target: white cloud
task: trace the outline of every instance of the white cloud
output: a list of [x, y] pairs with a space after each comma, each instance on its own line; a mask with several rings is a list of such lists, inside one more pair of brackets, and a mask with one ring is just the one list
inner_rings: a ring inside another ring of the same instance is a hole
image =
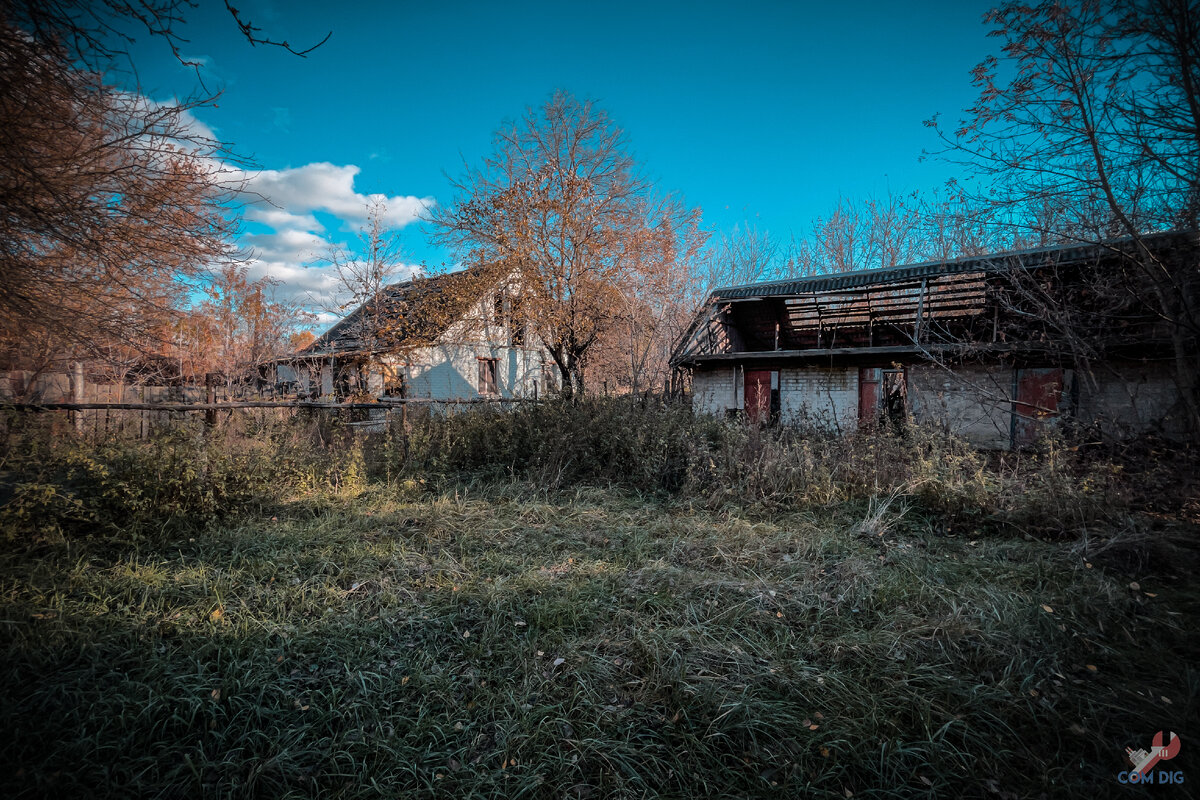
[[328, 244], [326, 240], [315, 233], [299, 229], [287, 228], [270, 233], [257, 233], [243, 234], [242, 238], [243, 244], [253, 248], [256, 257], [261, 260], [291, 263], [298, 265], [312, 262], [320, 258]]
[[245, 218], [252, 221], [261, 223], [276, 230], [290, 230], [324, 232], [324, 227], [312, 213], [294, 213], [280, 208], [257, 205], [246, 207], [244, 214]]
[[365, 224], [370, 203], [381, 201], [386, 204], [385, 221], [391, 227], [400, 228], [420, 218], [423, 211], [434, 204], [433, 197], [366, 195], [354, 191], [354, 180], [361, 170], [357, 165], [338, 166], [327, 162], [317, 162], [300, 167], [281, 170], [266, 170], [246, 175], [245, 201], [254, 206], [273, 206], [294, 214], [325, 210], [347, 223]]
[[[146, 138], [157, 137], [192, 153], [214, 181], [240, 199], [245, 219], [270, 230], [242, 234], [239, 241], [250, 253], [247, 266], [250, 279], [268, 278], [275, 283], [274, 295], [317, 314], [319, 326], [327, 326], [337, 319], [328, 309], [334, 307], [339, 284], [334, 269], [321, 261], [333, 244], [352, 253], [360, 243], [353, 234], [337, 241], [317, 216], [318, 212], [336, 217], [338, 233], [356, 234], [366, 225], [370, 206], [380, 203], [384, 208], [383, 221], [388, 228], [400, 229], [417, 220], [436, 203], [434, 198], [406, 195], [366, 194], [356, 191], [355, 182], [362, 169], [358, 166], [317, 162], [280, 170], [245, 171], [220, 148], [219, 132], [197, 118], [192, 107], [181, 106], [176, 100], [156, 100], [137, 93], [117, 90], [112, 95], [117, 107], [129, 111], [131, 120], [152, 119], [159, 124], [134, 132]], [[285, 128], [290, 122], [290, 112], [285, 107], [272, 108], [276, 125]], [[420, 268], [407, 263], [396, 270], [395, 280], [405, 280]], [[211, 64], [208, 56], [192, 57], [200, 65]]]
[[[180, 119], [183, 127], [189, 136], [195, 137], [204, 142], [214, 142], [218, 141], [218, 136], [215, 130], [206, 124], [202, 122], [196, 117], [191, 109], [183, 109], [180, 114]], [[173, 103], [168, 103], [167, 106], [174, 105]]]
[[[292, 302], [310, 312], [316, 313], [319, 327], [326, 327], [342, 315], [336, 312], [341, 302], [346, 302], [334, 268], [327, 266], [304, 266], [293, 260], [265, 258], [260, 255], [248, 263], [248, 277], [252, 280], [267, 278], [274, 282], [273, 295], [277, 300]], [[396, 272], [392, 280], [401, 281], [409, 278], [421, 268], [417, 265], [403, 263]]]
[[[341, 230], [357, 232], [367, 223], [369, 205], [379, 202], [385, 204], [384, 222], [390, 228], [399, 229], [419, 219], [423, 212], [435, 204], [432, 197], [357, 193], [353, 184], [361, 169], [357, 166], [317, 162], [294, 168], [241, 174], [245, 218], [272, 230], [242, 234], [241, 241], [253, 252], [249, 270], [251, 278], [269, 278], [277, 282], [276, 297], [293, 301], [318, 314], [322, 327], [335, 319], [325, 310], [333, 306], [338, 287], [335, 271], [321, 260], [332, 244], [353, 247], [357, 241], [334, 241], [315, 213], [320, 212], [332, 215], [342, 223]], [[405, 264], [398, 270], [397, 281], [409, 277], [419, 267]]]
[[181, 105], [175, 100], [155, 100], [135, 92], [113, 90], [109, 96], [113, 105], [119, 113], [112, 119], [122, 134], [138, 137], [156, 147], [168, 143], [204, 156], [210, 153], [219, 142], [218, 134], [214, 129], [196, 117], [193, 106]]

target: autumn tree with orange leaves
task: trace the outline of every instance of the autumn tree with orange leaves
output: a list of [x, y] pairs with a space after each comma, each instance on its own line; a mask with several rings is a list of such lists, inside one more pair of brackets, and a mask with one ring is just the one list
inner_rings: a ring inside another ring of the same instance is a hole
[[[202, 96], [188, 101], [160, 103], [112, 84], [112, 71], [138, 35], [161, 40], [178, 55], [178, 25], [194, 5], [182, 0], [16, 0], [0, 4], [0, 205], [0, 356], [8, 367], [42, 370], [57, 359], [136, 359], [138, 353], [158, 357], [185, 301], [215, 272], [238, 261], [232, 242], [236, 221], [237, 159], [195, 123], [189, 111], [212, 100]], [[243, 36], [253, 43], [273, 44], [258, 29], [231, 7], [229, 11]]]
[[[627, 325], [647, 331], [668, 308], [685, 270], [703, 243], [699, 210], [687, 208], [678, 197], [658, 193], [630, 154], [625, 133], [596, 104], [559, 91], [538, 108], [529, 108], [520, 120], [507, 123], [495, 134], [494, 150], [479, 167], [469, 167], [453, 184], [458, 195], [452, 203], [432, 211], [436, 240], [451, 247], [463, 261], [495, 271], [503, 277], [515, 276], [526, 296], [525, 309], [534, 330], [551, 355], [560, 373], [564, 396], [582, 395], [589, 356], [606, 334]], [[636, 381], [639, 344], [634, 336], [630, 346]]]

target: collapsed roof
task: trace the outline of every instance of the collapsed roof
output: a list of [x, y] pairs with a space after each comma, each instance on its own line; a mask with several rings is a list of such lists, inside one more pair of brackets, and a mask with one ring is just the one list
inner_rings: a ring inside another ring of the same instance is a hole
[[[672, 365], [681, 366], [751, 357], [765, 359], [838, 355], [919, 353], [931, 348], [983, 342], [1000, 346], [1013, 342], [1014, 333], [1027, 340], [1036, 320], [1022, 319], [1020, 305], [1044, 291], [1056, 291], [1060, 304], [1067, 286], [1075, 288], [1094, 278], [1096, 265], [1119, 263], [1133, 251], [1134, 241], [1124, 240], [1101, 244], [1071, 245], [1015, 251], [952, 260], [716, 288], [672, 353]], [[1143, 237], [1142, 242], [1158, 251], [1179, 248], [1196, 255], [1196, 237], [1175, 233]], [[1127, 309], [1122, 326], [1145, 323], [1143, 309]], [[1087, 292], [1075, 291], [1072, 297], [1088, 303]], [[1032, 334], [1046, 340], [1045, 329]], [[1042, 285], [1046, 280], [1056, 286], [1051, 290]], [[1025, 331], [1014, 330], [1017, 323], [1025, 326]]]

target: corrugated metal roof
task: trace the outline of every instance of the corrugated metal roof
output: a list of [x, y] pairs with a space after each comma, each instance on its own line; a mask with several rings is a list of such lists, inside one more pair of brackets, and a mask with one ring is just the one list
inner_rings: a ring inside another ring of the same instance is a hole
[[[871, 269], [717, 288], [711, 292], [709, 300], [714, 301], [774, 297], [854, 289], [867, 286], [902, 282], [937, 276], [977, 271], [992, 272], [1005, 271], [1012, 268], [1014, 260], [1029, 262], [1022, 266], [1032, 266], [1034, 261], [1044, 263], [1052, 259], [1058, 263], [1077, 262], [1109, 254], [1125, 245], [1133, 243], [1129, 238], [1103, 244], [1074, 244], [995, 253], [979, 256], [878, 269]], [[1143, 237], [1148, 242], [1180, 237], [1178, 233], [1172, 232]]]

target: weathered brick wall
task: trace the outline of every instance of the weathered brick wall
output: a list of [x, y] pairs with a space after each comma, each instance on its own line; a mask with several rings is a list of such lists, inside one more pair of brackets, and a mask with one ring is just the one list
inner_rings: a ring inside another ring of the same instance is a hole
[[[1012, 445], [1014, 368], [1007, 365], [960, 365], [951, 370], [935, 365], [925, 364], [908, 367], [908, 407], [916, 421], [941, 427], [982, 448], [1007, 449]], [[1058, 407], [1084, 424], [1095, 422], [1106, 435], [1120, 437], [1153, 431], [1173, 435], [1183, 430], [1179, 394], [1168, 363], [1149, 363], [1142, 365], [1105, 365], [1090, 376], [1063, 370], [1064, 391]], [[858, 404], [858, 369], [854, 367], [825, 368], [792, 367], [780, 369], [780, 410], [783, 423], [815, 425], [832, 431], [848, 432], [857, 428]], [[720, 414], [742, 406], [742, 390], [738, 367], [697, 368], [693, 377], [693, 407], [697, 413]], [[1056, 417], [1023, 421], [1049, 430], [1060, 423]]]
[[825, 429], [847, 433], [857, 428], [858, 404], [858, 369], [854, 367], [826, 368], [801, 367], [797, 368], [785, 368], [780, 371], [780, 405], [782, 422], [794, 424], [812, 424]]
[[1096, 367], [1091, 375], [1080, 373], [1076, 378], [1077, 405], [1076, 416], [1081, 422], [1095, 421], [1106, 435], [1119, 437], [1154, 431], [1170, 435], [1181, 433], [1184, 425], [1179, 393], [1169, 362], [1151, 362], [1137, 365], [1117, 365], [1107, 364]]
[[912, 365], [908, 371], [909, 409], [918, 422], [936, 425], [963, 438], [979, 447], [1005, 449], [1010, 448], [1012, 437], [1012, 409], [1013, 369], [1007, 366], [962, 365], [951, 371], [937, 365]]
[[[1151, 363], [1144, 365], [1102, 365], [1091, 375], [1064, 370], [1060, 410], [1084, 425], [1096, 424], [1106, 436], [1123, 437], [1152, 431], [1172, 435], [1183, 429], [1179, 414], [1179, 394], [1168, 365]], [[952, 371], [933, 365], [916, 365], [909, 368], [909, 404], [915, 420], [940, 426], [981, 447], [1007, 449], [1012, 443], [1013, 410], [1012, 397], [1014, 370], [1007, 366], [959, 366]], [[1040, 424], [1048, 431], [1059, 424], [1059, 419], [1052, 417], [1024, 424]]]
[[721, 367], [713, 368], [697, 367], [693, 374], [692, 408], [697, 413], [724, 415], [727, 409], [738, 407], [736, 367]]

